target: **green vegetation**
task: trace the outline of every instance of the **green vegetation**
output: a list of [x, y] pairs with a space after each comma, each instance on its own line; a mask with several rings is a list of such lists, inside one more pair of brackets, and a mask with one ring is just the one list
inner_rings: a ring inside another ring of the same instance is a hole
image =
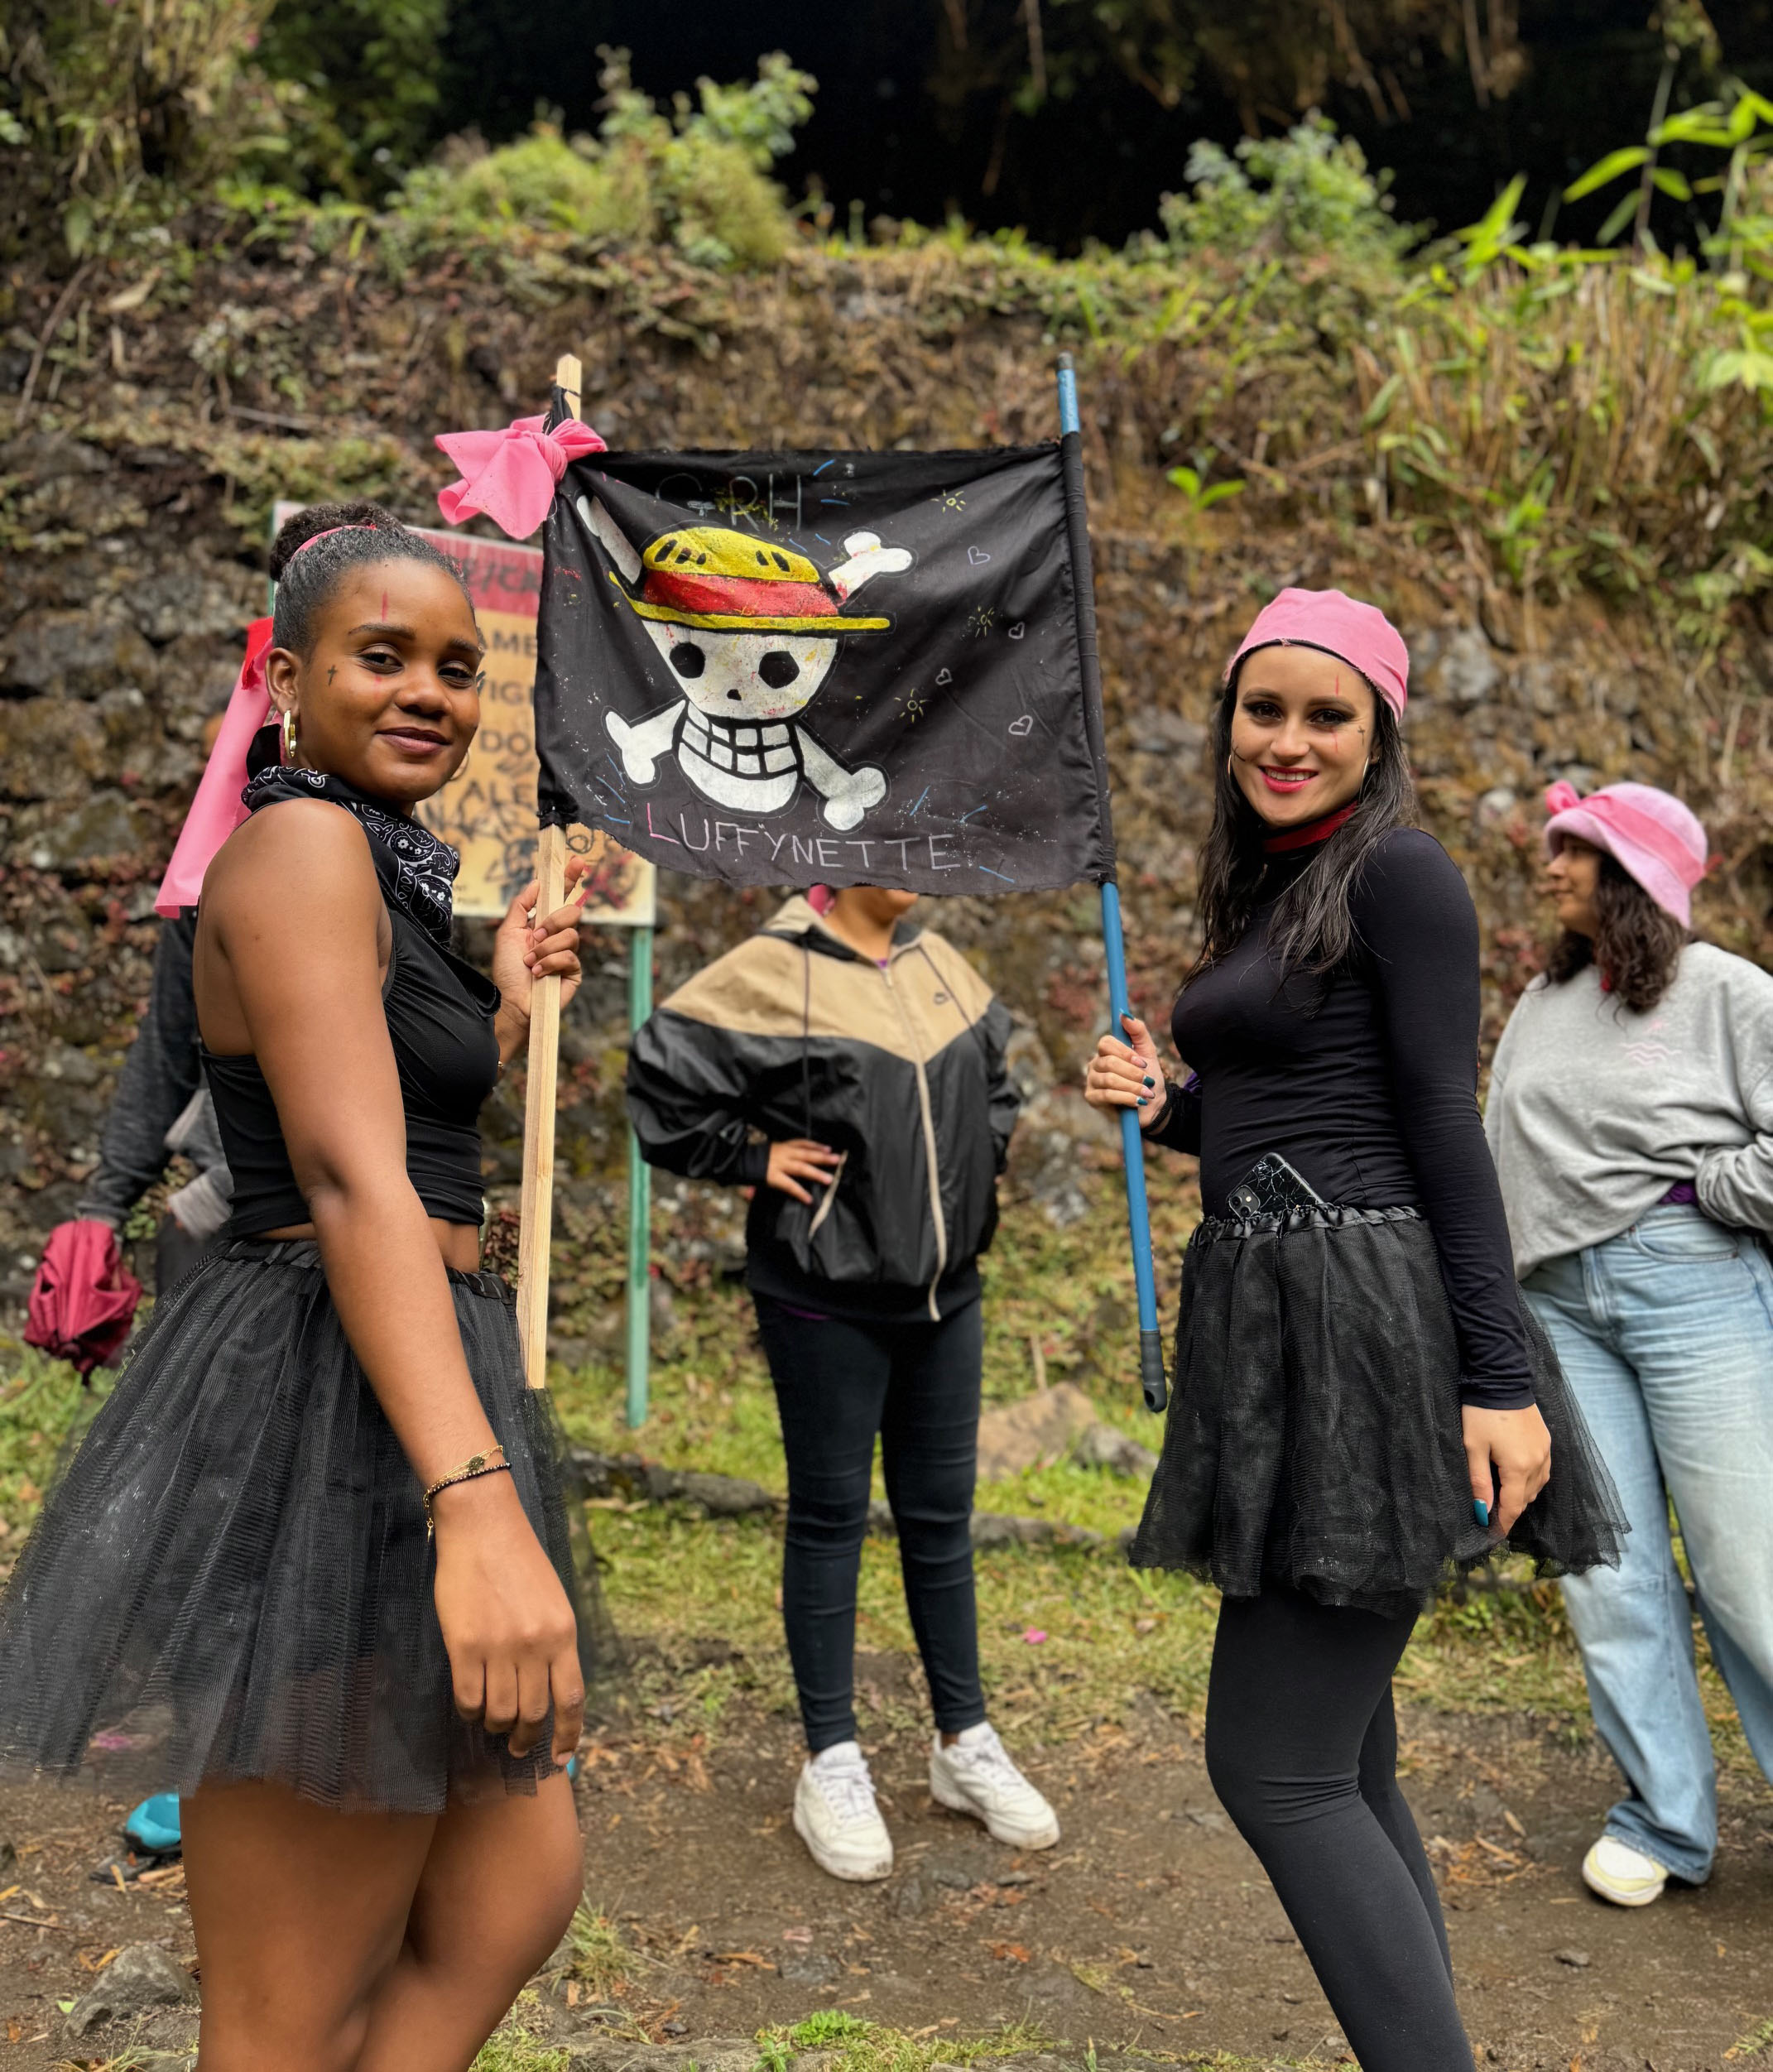
[[638, 1960], [623, 1940], [618, 1926], [607, 1914], [588, 1901], [580, 1904], [568, 1930], [566, 1940], [567, 1959], [562, 1975], [586, 1989], [593, 2002], [604, 2001], [633, 1974]]
[[443, 164], [415, 172], [396, 204], [390, 226], [394, 248], [404, 255], [486, 246], [517, 230], [545, 233], [577, 246], [651, 246], [666, 241], [692, 265], [766, 267], [783, 257], [793, 228], [781, 191], [766, 175], [771, 162], [791, 147], [794, 128], [810, 115], [815, 83], [778, 53], [761, 59], [755, 83], [723, 87], [704, 79], [697, 107], [680, 94], [670, 117], [629, 84], [626, 52], [606, 50], [603, 77], [608, 111], [597, 137], [563, 138], [552, 125], [540, 123], [527, 137], [491, 152], [461, 144], [445, 154]]
[[488, 2042], [475, 2060], [472, 2072], [566, 2072], [569, 2053], [563, 2047], [550, 2046], [536, 2036], [520, 2017], [509, 2019]]
[[[829, 2072], [929, 2072], [936, 2065], [969, 2065], [1053, 2051], [1054, 2042], [1034, 2023], [1020, 2023], [971, 2037], [915, 2036], [886, 2026], [862, 2021], [839, 2010], [824, 2009], [790, 2026], [769, 2027], [757, 2033], [756, 2072], [787, 2072], [798, 2053], [819, 2051]], [[539, 2040], [527, 2026], [520, 2005], [519, 2013], [490, 2041], [476, 2061], [473, 2072], [563, 2072], [569, 2054]], [[1184, 2067], [1187, 2072], [1285, 2072], [1303, 2061], [1292, 2058], [1247, 2059], [1221, 2053], [1140, 2051], [1116, 2053], [1118, 2060], [1132, 2055], [1150, 2065]], [[1072, 2053], [1081, 2072], [1094, 2072], [1096, 2059], [1093, 2046]]]
[[[1600, 162], [1571, 191], [1625, 181], [1715, 195], [1717, 229], [1691, 254], [1658, 251], [1639, 208], [1626, 243], [1588, 251], [1529, 240], [1514, 182], [1479, 224], [1420, 249], [1357, 148], [1317, 118], [1228, 152], [1203, 142], [1152, 233], [1062, 261], [1011, 235], [897, 224], [838, 236], [824, 205], [793, 209], [769, 173], [810, 111], [814, 83], [777, 53], [747, 84], [700, 85], [663, 109], [631, 85], [623, 52], [606, 50], [599, 132], [569, 137], [548, 122], [500, 150], [459, 138], [393, 186], [430, 76], [405, 64], [438, 0], [365, 12], [358, 0], [283, 15], [262, 0], [77, 0], [0, 51], [0, 159], [27, 170], [26, 214], [71, 252], [178, 305], [211, 269], [246, 252], [304, 270], [330, 257], [405, 293], [438, 270], [539, 313], [590, 295], [637, 329], [688, 341], [707, 355], [757, 329], [786, 340], [836, 293], [906, 313], [908, 335], [930, 350], [982, 330], [1080, 349], [1093, 389], [1126, 398], [1115, 489], [1132, 517], [1178, 525], [1293, 525], [1309, 514], [1403, 529], [1471, 579], [1514, 590], [1530, 610], [1588, 588], [1641, 600], [1686, 651], [1696, 692], [1773, 572], [1773, 165], [1767, 102], [1735, 82]], [[300, 353], [279, 373], [277, 325], [225, 300], [190, 346], [223, 403], [249, 368], [293, 401], [306, 394]], [[101, 330], [72, 310], [46, 349], [44, 371], [94, 362]], [[235, 430], [241, 474], [218, 449], [205, 457], [250, 482], [257, 458]], [[316, 201], [312, 166], [331, 154], [340, 168]], [[1717, 704], [1759, 699], [1753, 671]], [[378, 86], [397, 74], [413, 78], [411, 106]], [[267, 440], [288, 488], [291, 445]]]
[[449, 12], [446, 0], [282, 0], [271, 7], [254, 51], [257, 69], [271, 81], [280, 121], [273, 132], [254, 139], [254, 155], [318, 193], [334, 193], [351, 201], [385, 195], [421, 156], [438, 100], [437, 56]]
[[1746, 2033], [1724, 2054], [1727, 2060], [1732, 2061], [1756, 2059], [1773, 2050], [1773, 2016], [1756, 2024], [1752, 2030]]

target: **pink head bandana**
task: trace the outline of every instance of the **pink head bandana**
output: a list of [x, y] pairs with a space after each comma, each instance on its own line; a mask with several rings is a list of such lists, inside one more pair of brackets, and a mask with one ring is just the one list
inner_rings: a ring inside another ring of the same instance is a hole
[[271, 714], [263, 661], [271, 642], [272, 620], [268, 617], [254, 621], [249, 627], [246, 654], [219, 732], [156, 899], [155, 911], [169, 918], [198, 902], [207, 865], [232, 832], [248, 817], [240, 796], [247, 781], [247, 751], [253, 736]]
[[1409, 663], [1407, 650], [1401, 636], [1377, 607], [1352, 599], [1337, 589], [1316, 591], [1290, 587], [1280, 591], [1257, 616], [1227, 667], [1225, 680], [1228, 683], [1245, 656], [1256, 649], [1274, 645], [1300, 645], [1315, 647], [1350, 665], [1367, 680], [1399, 718], [1406, 702]]
[[1702, 824], [1681, 801], [1659, 788], [1629, 782], [1610, 785], [1581, 798], [1569, 783], [1559, 781], [1547, 789], [1544, 800], [1550, 816], [1544, 832], [1548, 852], [1555, 855], [1566, 837], [1575, 837], [1612, 856], [1659, 906], [1686, 926], [1691, 924], [1691, 890], [1706, 873], [1707, 839]]
[[462, 478], [438, 493], [438, 504], [447, 522], [459, 525], [478, 512], [484, 512], [512, 538], [524, 540], [542, 526], [569, 461], [607, 449], [605, 441], [590, 425], [569, 418], [549, 431], [543, 416], [519, 419], [502, 430], [476, 430], [436, 435], [435, 442], [459, 469]]

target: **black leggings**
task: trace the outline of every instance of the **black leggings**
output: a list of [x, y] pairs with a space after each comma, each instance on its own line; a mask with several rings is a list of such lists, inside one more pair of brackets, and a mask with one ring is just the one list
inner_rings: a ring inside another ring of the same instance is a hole
[[906, 1602], [941, 1731], [958, 1733], [987, 1716], [980, 1682], [970, 1524], [976, 1467], [982, 1356], [981, 1308], [977, 1300], [943, 1320], [877, 1324], [805, 1316], [761, 1295], [756, 1304], [780, 1411], [789, 1488], [782, 1590], [784, 1621], [808, 1745], [812, 1753], [856, 1737], [853, 1694], [857, 1587], [876, 1438], [881, 1436], [886, 1487], [897, 1527]]
[[1396, 1732], [1390, 1680], [1415, 1624], [1414, 1613], [1392, 1617], [1325, 1606], [1272, 1585], [1255, 1598], [1226, 1598], [1221, 1608], [1210, 1677], [1205, 1738], [1208, 1774], [1221, 1801], [1264, 1866], [1363, 2072], [1469, 2072], [1473, 2057], [1454, 2001], [1450, 1959], [1438, 1897], [1413, 1818], [1396, 1781]]

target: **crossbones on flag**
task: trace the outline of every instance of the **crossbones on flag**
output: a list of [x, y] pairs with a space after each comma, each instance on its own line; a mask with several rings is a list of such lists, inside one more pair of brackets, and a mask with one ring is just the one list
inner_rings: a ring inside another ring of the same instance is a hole
[[935, 453], [594, 453], [567, 465], [546, 523], [535, 703], [543, 820], [603, 826], [624, 848], [668, 868], [757, 886], [873, 883], [931, 892], [981, 894], [1060, 887], [1112, 873], [1099, 721], [1087, 713], [1059, 447]]

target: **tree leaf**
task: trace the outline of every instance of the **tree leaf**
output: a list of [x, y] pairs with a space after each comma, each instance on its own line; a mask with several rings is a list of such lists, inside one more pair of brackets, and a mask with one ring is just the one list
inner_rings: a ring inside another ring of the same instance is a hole
[[1632, 219], [1638, 205], [1638, 197], [1635, 192], [1627, 194], [1610, 214], [1602, 227], [1598, 241], [1603, 245], [1610, 243]]
[[1563, 199], [1568, 202], [1580, 200], [1628, 171], [1641, 166], [1650, 159], [1651, 153], [1646, 145], [1619, 148], [1602, 158], [1564, 190]]

